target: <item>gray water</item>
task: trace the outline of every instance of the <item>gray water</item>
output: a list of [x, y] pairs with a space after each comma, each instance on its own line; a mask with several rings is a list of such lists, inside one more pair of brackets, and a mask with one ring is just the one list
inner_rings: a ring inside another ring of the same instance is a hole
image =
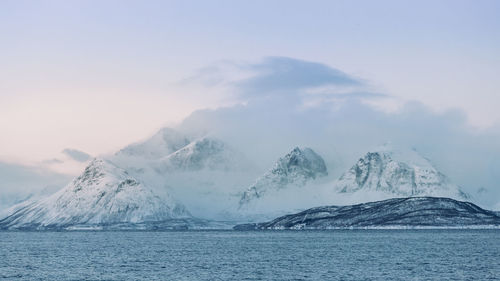
[[0, 232], [0, 278], [8, 280], [375, 280], [500, 280], [500, 230], [361, 230], [357, 231], [288, 231], [278, 232], [195, 231], [177, 232]]

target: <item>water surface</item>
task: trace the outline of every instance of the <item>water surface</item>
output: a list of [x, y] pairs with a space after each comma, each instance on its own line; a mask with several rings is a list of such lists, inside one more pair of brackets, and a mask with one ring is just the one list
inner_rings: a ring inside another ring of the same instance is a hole
[[153, 232], [0, 232], [0, 278], [7, 280], [372, 280], [376, 279], [383, 280], [500, 280], [500, 230], [359, 230], [355, 231], [343, 230], [339, 231], [276, 231], [254, 232], [217, 231]]

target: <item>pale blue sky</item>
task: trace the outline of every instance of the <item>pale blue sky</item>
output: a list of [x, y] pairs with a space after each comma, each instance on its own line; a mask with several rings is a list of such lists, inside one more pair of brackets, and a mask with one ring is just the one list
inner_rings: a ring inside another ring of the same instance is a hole
[[0, 132], [0, 159], [23, 161], [40, 161], [68, 147], [74, 147], [92, 154], [108, 152], [145, 136], [164, 124], [180, 120], [195, 109], [226, 104], [230, 98], [209, 89], [193, 91], [172, 86], [178, 81], [191, 76], [199, 69], [221, 61], [252, 63], [269, 56], [282, 56], [325, 64], [365, 81], [372, 90], [404, 100], [416, 100], [439, 112], [455, 108], [464, 111], [471, 126], [487, 128], [500, 122], [500, 17], [500, 1], [189, 1], [5, 1], [0, 1]]

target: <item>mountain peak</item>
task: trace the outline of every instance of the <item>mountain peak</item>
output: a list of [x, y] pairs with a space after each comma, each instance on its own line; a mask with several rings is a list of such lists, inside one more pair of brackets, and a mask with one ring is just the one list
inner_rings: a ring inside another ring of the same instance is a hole
[[271, 173], [276, 174], [282, 174], [286, 175], [295, 173], [300, 174], [307, 178], [311, 177], [311, 178], [315, 179], [318, 175], [322, 176], [326, 176], [328, 173], [323, 159], [311, 149], [306, 147], [304, 148], [295, 147], [292, 151], [288, 153], [283, 157], [278, 160], [271, 171]]
[[237, 170], [248, 164], [249, 165], [245, 157], [229, 145], [222, 141], [213, 137], [206, 136], [193, 141], [184, 147], [161, 159], [161, 163], [162, 169], [173, 170], [197, 171], [205, 169], [212, 170], [221, 170], [225, 171], [232, 170]]
[[0, 221], [0, 228], [57, 228], [78, 225], [105, 225], [121, 223], [138, 223], [154, 221], [162, 221], [174, 218], [191, 217], [184, 207], [168, 196], [160, 197], [138, 180], [129, 175], [126, 171], [118, 167], [108, 160], [96, 158], [90, 162], [81, 175], [77, 177], [63, 189], [46, 198], [16, 207], [12, 214]]
[[444, 196], [465, 199], [469, 197], [464, 193], [443, 174], [436, 169], [430, 162], [430, 161], [422, 156], [415, 150], [396, 148], [392, 146], [385, 145], [377, 151], [367, 153], [361, 158], [357, 162], [352, 168], [342, 175], [335, 185], [338, 190], [343, 193], [351, 193], [361, 191], [378, 191], [398, 196]]
[[168, 155], [182, 148], [190, 143], [190, 138], [184, 134], [172, 128], [165, 127], [161, 129], [147, 140], [129, 145], [116, 153], [117, 156], [134, 157], [138, 157], [148, 159], [158, 159]]
[[418, 152], [417, 148], [411, 147], [411, 148], [400, 145], [391, 142], [387, 142], [382, 145], [371, 151], [371, 152], [375, 153], [379, 153], [387, 156], [397, 161], [415, 165], [420, 166], [432, 166], [431, 161]]
[[303, 186], [308, 182], [320, 177], [328, 175], [327, 169], [324, 160], [310, 148], [303, 148], [295, 147], [288, 153], [279, 159], [274, 165], [272, 169], [256, 180], [257, 181], [244, 192], [240, 200], [240, 208], [246, 205], [253, 200], [262, 197], [268, 190], [279, 190], [285, 188], [290, 185], [299, 186]]

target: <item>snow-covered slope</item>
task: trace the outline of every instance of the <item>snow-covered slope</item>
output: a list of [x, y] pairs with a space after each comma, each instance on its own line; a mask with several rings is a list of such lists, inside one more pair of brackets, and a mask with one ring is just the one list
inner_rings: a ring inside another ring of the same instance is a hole
[[177, 170], [186, 171], [213, 170], [225, 171], [236, 170], [240, 170], [248, 166], [248, 162], [243, 155], [224, 142], [218, 139], [210, 137], [202, 137], [191, 142], [180, 149], [160, 159], [158, 163], [161, 171], [173, 171]]
[[166, 194], [162, 197], [158, 196], [136, 179], [131, 176], [124, 170], [116, 166], [108, 160], [94, 159], [86, 168], [82, 174], [76, 178], [63, 189], [48, 197], [36, 202], [26, 202], [12, 208], [12, 213], [0, 221], [0, 228], [8, 229], [15, 228], [57, 228], [78, 225], [107, 225], [121, 223], [139, 223], [161, 221], [178, 218], [189, 218], [190, 214], [185, 208]]
[[448, 198], [426, 197], [411, 197], [409, 198], [397, 198], [348, 206], [329, 206], [312, 208], [296, 214], [286, 215], [265, 223], [239, 225], [234, 228], [240, 230], [263, 229], [320, 229], [343, 228], [419, 228], [423, 227], [438, 228], [500, 228], [500, 217], [495, 213], [481, 208], [469, 202], [458, 201]]
[[240, 209], [246, 208], [250, 202], [260, 198], [270, 191], [284, 189], [291, 186], [300, 187], [313, 180], [327, 175], [327, 169], [324, 160], [310, 148], [299, 148], [297, 147], [276, 162], [273, 168], [257, 179], [255, 183], [246, 190], [241, 197], [239, 204]]
[[440, 172], [425, 158], [420, 155], [414, 150], [408, 150], [396, 148], [390, 145], [386, 145], [374, 152], [370, 152], [358, 160], [356, 164], [341, 176], [335, 184], [336, 190], [341, 193], [380, 192], [396, 197], [423, 196], [440, 196], [461, 199], [467, 199], [468, 195], [461, 191], [459, 187], [451, 182], [445, 175]]

